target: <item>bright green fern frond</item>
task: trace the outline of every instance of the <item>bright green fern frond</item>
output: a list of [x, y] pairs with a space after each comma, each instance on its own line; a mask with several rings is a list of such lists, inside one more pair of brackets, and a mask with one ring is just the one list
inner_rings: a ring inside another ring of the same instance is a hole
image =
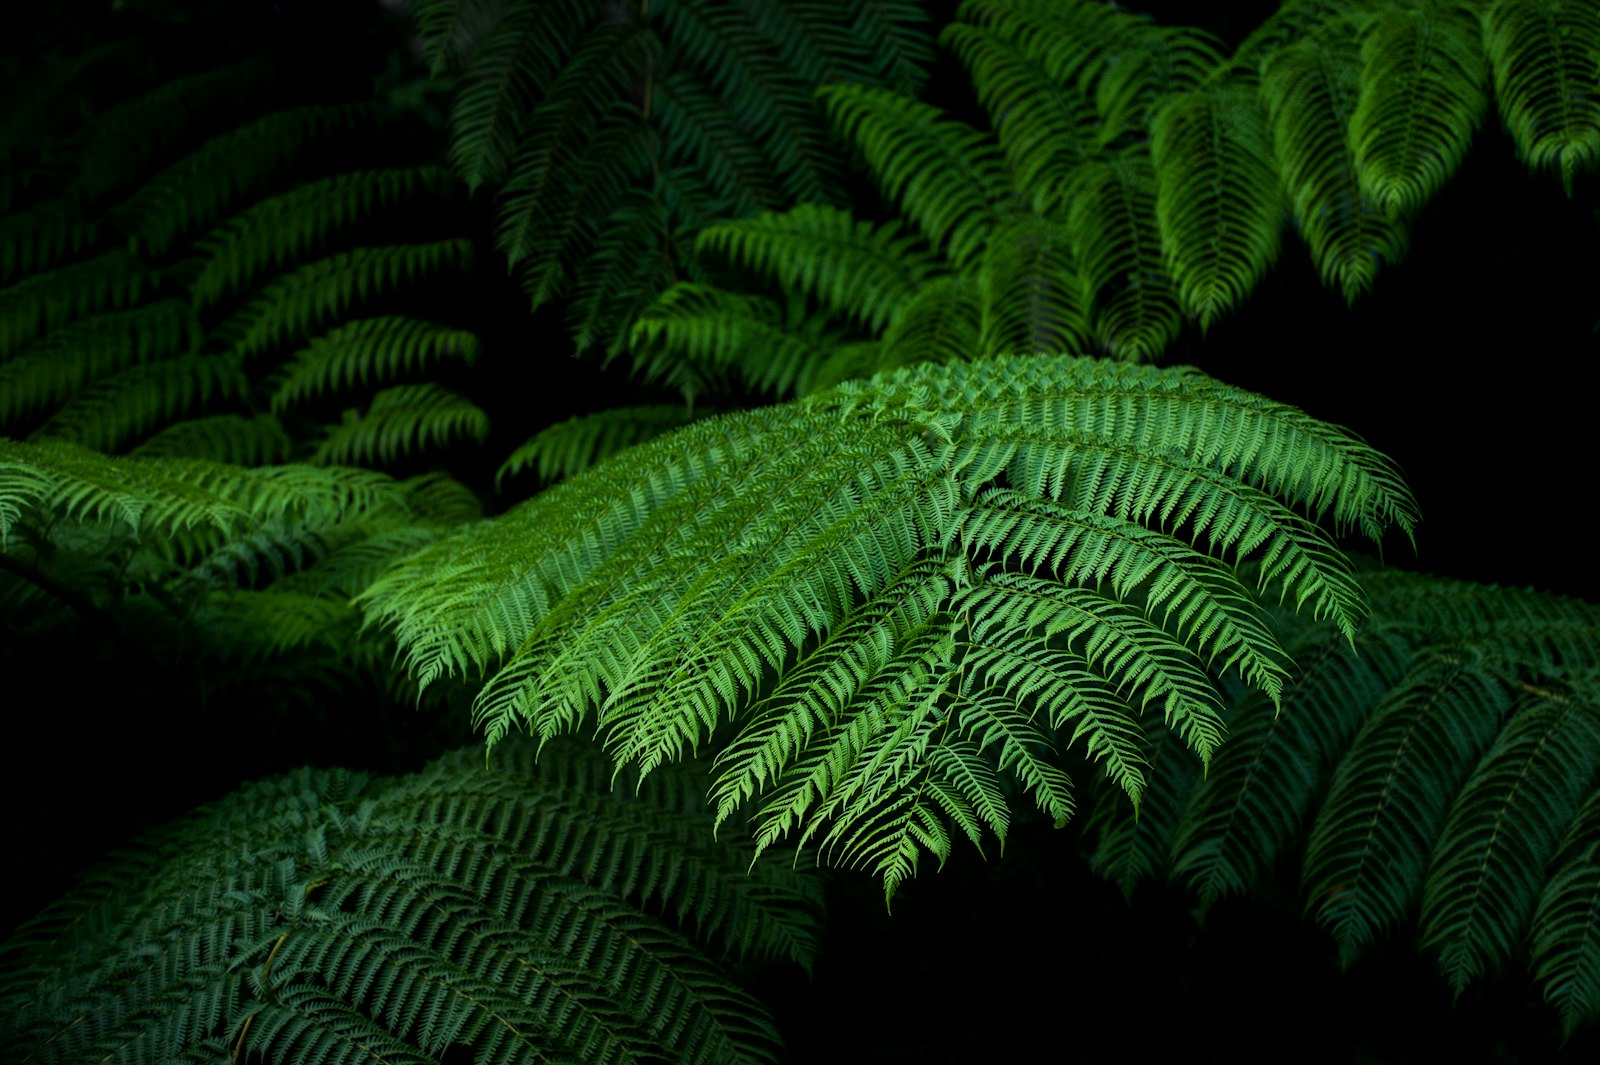
[[665, 779], [645, 783], [638, 794], [611, 786], [609, 766], [583, 745], [565, 744], [538, 765], [526, 744], [502, 750], [493, 771], [472, 751], [447, 756], [412, 777], [378, 781], [336, 770], [305, 770], [255, 785], [173, 824], [21, 929], [7, 945], [0, 1041], [10, 1055], [84, 1063], [125, 1051], [129, 1060], [282, 1059], [313, 1065], [362, 1061], [433, 1062], [464, 1054], [486, 1065], [539, 1061], [724, 1063], [778, 1061], [777, 1032], [757, 1003], [732, 983], [719, 958], [810, 960], [818, 892], [811, 877], [711, 840], [689, 787]]
[[1086, 295], [1093, 300], [1096, 339], [1113, 357], [1137, 361], [1154, 359], [1176, 335], [1181, 323], [1177, 292], [1165, 271], [1156, 216], [1157, 185], [1147, 150], [1138, 144], [1113, 161], [1092, 163], [1080, 168], [1067, 191], [1070, 228], [1077, 234]]
[[281, 370], [271, 394], [271, 409], [277, 413], [322, 395], [389, 380], [450, 358], [470, 363], [476, 359], [480, 345], [475, 334], [410, 317], [391, 316], [350, 321], [316, 338]]
[[464, 239], [429, 243], [362, 248], [314, 261], [274, 280], [213, 334], [247, 357], [277, 344], [304, 336], [314, 328], [347, 312], [359, 299], [398, 287], [414, 279], [447, 269], [464, 269], [472, 252], [471, 242]]
[[872, 332], [881, 331], [898, 310], [924, 283], [943, 272], [938, 260], [926, 252], [920, 242], [892, 222], [879, 226], [856, 220], [846, 211], [807, 203], [784, 213], [768, 213], [753, 219], [707, 226], [696, 239], [697, 250], [718, 252], [736, 265], [775, 277], [785, 290], [811, 294], [835, 314], [853, 319]]
[[1231, 564], [1260, 558], [1261, 583], [1351, 633], [1362, 604], [1349, 566], [1306, 513], [1379, 533], [1387, 522], [1412, 527], [1415, 507], [1386, 461], [1335, 428], [1199, 376], [1055, 355], [918, 366], [817, 394], [803, 402], [707, 419], [617, 455], [503, 516], [442, 539], [380, 577], [360, 600], [370, 622], [392, 627], [409, 666], [422, 683], [459, 670], [490, 672], [475, 709], [492, 742], [519, 725], [548, 737], [596, 720], [618, 761], [648, 769], [680, 757], [731, 721], [737, 730], [712, 789], [721, 817], [752, 801], [762, 846], [793, 830], [839, 860], [876, 869], [889, 888], [913, 870], [920, 849], [942, 857], [952, 833], [1004, 832], [1007, 819], [993, 801], [993, 774], [1013, 771], [1056, 820], [1071, 807], [1064, 779], [1039, 759], [1060, 737], [1087, 750], [1133, 793], [1143, 789], [1141, 712], [1152, 710], [1205, 757], [1223, 740], [1218, 698], [1200, 664], [1210, 662], [1275, 697], [1284, 677], [1282, 654]]
[[482, 444], [489, 430], [488, 415], [464, 396], [432, 383], [394, 386], [375, 393], [363, 413], [348, 410], [339, 426], [331, 426], [309, 460], [318, 465], [384, 464], [420, 449], [442, 446], [465, 437]]
[[1276, 154], [1298, 226], [1310, 249], [1325, 283], [1338, 286], [1349, 302], [1371, 287], [1381, 263], [1398, 261], [1405, 249], [1408, 219], [1390, 216], [1366, 191], [1350, 141], [1349, 126], [1358, 106], [1361, 72], [1356, 38], [1343, 25], [1319, 37], [1275, 52], [1262, 73], [1262, 88], [1271, 117]]
[[1558, 170], [1569, 195], [1575, 175], [1600, 168], [1600, 10], [1585, 0], [1498, 0], [1489, 10], [1485, 34], [1501, 114], [1527, 164], [1538, 168]]
[[540, 483], [547, 484], [578, 473], [622, 450], [655, 438], [663, 433], [686, 425], [695, 416], [684, 406], [616, 407], [589, 415], [579, 415], [543, 430], [516, 449], [496, 473], [496, 483], [525, 469], [534, 469]]
[[990, 237], [1007, 194], [1007, 183], [987, 137], [963, 123], [942, 117], [936, 109], [885, 90], [853, 85], [824, 87], [816, 93], [837, 132], [860, 152], [876, 181], [934, 245], [945, 250], [957, 269], [975, 258]]
[[1185, 313], [1199, 320], [1202, 330], [1243, 301], [1277, 255], [1285, 211], [1264, 112], [1254, 86], [1233, 78], [1213, 81], [1201, 89], [1172, 96], [1156, 111], [1151, 123], [1151, 153], [1157, 180], [1156, 208], [1166, 266], [1174, 279]]
[[1443, 0], [1416, 8], [1387, 11], [1375, 21], [1363, 41], [1360, 100], [1351, 118], [1350, 134], [1363, 191], [1392, 215], [1412, 214], [1436, 193], [1461, 162], [1487, 105], [1487, 73], [1478, 11], [1468, 4]]

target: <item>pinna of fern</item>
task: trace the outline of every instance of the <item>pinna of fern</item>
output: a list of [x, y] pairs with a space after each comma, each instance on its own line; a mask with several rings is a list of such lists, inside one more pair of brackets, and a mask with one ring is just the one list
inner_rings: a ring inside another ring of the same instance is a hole
[[[383, 417], [340, 428], [338, 444], [311, 454], [323, 430], [311, 402], [318, 396], [396, 385], [451, 360], [472, 360], [478, 349], [472, 333], [398, 313], [385, 313], [384, 301], [467, 265], [471, 243], [457, 239], [362, 245], [359, 238], [401, 206], [450, 200], [450, 176], [437, 166], [344, 169], [336, 142], [375, 133], [374, 113], [362, 105], [312, 105], [273, 109], [249, 102], [273, 91], [267, 66], [249, 62], [164, 80], [123, 79], [132, 89], [113, 103], [71, 97], [85, 117], [16, 150], [34, 171], [0, 226], [0, 431], [95, 448], [271, 464], [293, 456], [388, 461], [395, 444], [482, 435], [482, 412], [453, 393], [449, 402], [392, 389], [382, 395]], [[64, 106], [60, 100], [26, 98], [10, 102], [22, 110]], [[86, 91], [70, 81], [62, 93]]]
[[2, 949], [0, 1045], [8, 1060], [66, 1063], [107, 1060], [291, 1060], [312, 1065], [373, 1060], [439, 1063], [467, 1051], [478, 1062], [777, 1061], [777, 1032], [758, 1004], [734, 985], [722, 960], [810, 962], [818, 898], [814, 876], [710, 839], [693, 774], [658, 774], [634, 790], [615, 785], [607, 760], [580, 744], [568, 744], [537, 768], [526, 745], [489, 773], [475, 751], [457, 752], [408, 777], [376, 780], [338, 770], [303, 770], [256, 784], [167, 827], [20, 928]]
[[1600, 1016], [1600, 866], [1595, 853], [1600, 793], [1600, 607], [1559, 597], [1378, 570], [1362, 575], [1371, 613], [1351, 644], [1333, 625], [1280, 612], [1273, 622], [1299, 666], [1279, 705], [1243, 692], [1226, 716], [1230, 739], [1203, 779], [1193, 758], [1154, 729], [1146, 729], [1151, 786], [1136, 822], [1115, 794], [1102, 795], [1091, 821], [1097, 867], [1128, 890], [1146, 877], [1167, 876], [1195, 890], [1203, 903], [1255, 888], [1288, 856], [1297, 856], [1305, 910], [1333, 935], [1345, 964], [1404, 925], [1420, 925], [1420, 947], [1437, 955], [1441, 973], [1455, 992], [1524, 955], [1567, 1034]]
[[519, 726], [548, 737], [593, 723], [616, 760], [648, 771], [715, 740], [711, 794], [720, 822], [748, 803], [760, 848], [793, 832], [834, 861], [873, 869], [891, 894], [926, 851], [944, 859], [953, 834], [1006, 836], [1005, 776], [1060, 822], [1074, 809], [1070, 783], [1048, 752], [1058, 745], [1082, 749], [1138, 802], [1147, 784], [1140, 717], [1153, 714], [1205, 760], [1223, 743], [1221, 700], [1206, 669], [1230, 673], [1276, 700], [1289, 664], [1235, 562], [1260, 558], [1259, 588], [1352, 634], [1363, 605], [1352, 571], [1316, 518], [1378, 538], [1391, 523], [1408, 533], [1417, 518], [1411, 498], [1388, 461], [1354, 439], [1297, 411], [1184, 371], [1158, 371], [1070, 357], [1017, 357], [944, 367], [922, 365], [787, 405], [710, 418], [623, 452], [502, 515], [447, 536], [381, 575], [358, 600], [370, 622], [392, 628], [410, 670], [423, 686], [447, 674], [487, 674], [475, 711], [492, 743]]

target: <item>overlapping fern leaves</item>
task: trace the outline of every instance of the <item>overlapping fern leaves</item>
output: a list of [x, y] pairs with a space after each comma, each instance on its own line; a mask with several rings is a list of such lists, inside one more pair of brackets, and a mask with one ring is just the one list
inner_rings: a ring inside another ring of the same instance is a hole
[[907, 1], [715, 3], [704, 0], [631, 0], [603, 6], [579, 0], [518, 0], [499, 4], [420, 0], [411, 6], [436, 68], [454, 74], [453, 162], [470, 187], [497, 191], [500, 223], [498, 240], [536, 308], [561, 299], [575, 344], [618, 350], [637, 311], [687, 268], [680, 248], [705, 223], [803, 201], [839, 201], [835, 156], [809, 97], [817, 85], [850, 81], [915, 94], [930, 52], [921, 9]]
[[[338, 441], [314, 452], [325, 416], [315, 408], [315, 396], [392, 384], [447, 360], [471, 360], [478, 349], [471, 333], [400, 314], [393, 297], [466, 265], [471, 249], [468, 241], [431, 237], [395, 244], [373, 222], [403, 205], [448, 203], [450, 176], [437, 166], [347, 169], [338, 164], [339, 140], [372, 137], [374, 114], [357, 105], [270, 107], [240, 102], [269, 97], [272, 81], [264, 64], [251, 62], [164, 81], [138, 82], [124, 100], [93, 112], [93, 98], [74, 82], [63, 89], [72, 99], [11, 98], [8, 106], [24, 109], [83, 107], [92, 117], [12, 149], [28, 184], [6, 190], [9, 207], [0, 229], [0, 432], [115, 451], [150, 445], [150, 452], [236, 462], [280, 462], [292, 457], [385, 461], [399, 442], [483, 436], [482, 414], [459, 396], [446, 414], [401, 390], [382, 393], [383, 418], [340, 427]], [[411, 427], [398, 438], [390, 427], [399, 418]]]
[[1351, 644], [1333, 625], [1283, 616], [1276, 621], [1299, 667], [1279, 706], [1250, 693], [1226, 716], [1230, 738], [1203, 781], [1191, 756], [1154, 729], [1146, 730], [1152, 785], [1136, 823], [1113, 794], [1097, 816], [1097, 863], [1127, 889], [1146, 876], [1166, 874], [1188, 885], [1206, 901], [1253, 888], [1288, 855], [1298, 863], [1305, 907], [1334, 937], [1346, 962], [1402, 924], [1420, 922], [1422, 946], [1437, 953], [1442, 973], [1456, 991], [1524, 954], [1569, 1034], [1581, 1022], [1600, 1017], [1600, 872], [1595, 847], [1600, 797], [1600, 608], [1572, 600], [1390, 572], [1364, 575], [1372, 613]]
[[[1501, 115], [1531, 165], [1559, 170], [1564, 182], [1600, 164], [1600, 16], [1589, 3], [1445, 0], [1290, 1], [1230, 57], [1214, 39], [1090, 1], [968, 0], [940, 38], [966, 66], [990, 124], [985, 132], [880, 87], [830, 85], [817, 94], [838, 135], [851, 145], [905, 220], [874, 225], [822, 203], [707, 227], [695, 244], [703, 269], [737, 294], [710, 316], [704, 278], [683, 283], [644, 311], [632, 335], [639, 367], [671, 383], [666, 367], [737, 367], [741, 345], [785, 319], [785, 308], [748, 285], [750, 273], [807, 296], [816, 319], [785, 328], [786, 336], [844, 330], [854, 342], [849, 371], [862, 374], [908, 361], [900, 336], [921, 337], [919, 358], [945, 361], [1019, 350], [1074, 352], [1092, 346], [1115, 357], [1146, 361], [1161, 356], [1187, 317], [1205, 328], [1241, 303], [1276, 257], [1286, 221], [1297, 227], [1325, 281], [1353, 300], [1373, 285], [1379, 269], [1404, 254], [1411, 219], [1453, 173], [1488, 110], [1491, 72]], [[821, 356], [787, 377], [798, 391], [828, 386], [841, 374]]]
[[808, 875], [709, 838], [694, 775], [656, 774], [638, 788], [614, 787], [610, 763], [582, 744], [566, 744], [535, 767], [530, 746], [502, 746], [490, 771], [473, 749], [444, 757], [414, 776], [378, 781], [342, 771], [304, 770], [257, 784], [168, 827], [23, 927], [0, 951], [0, 1053], [17, 1062], [288, 1060], [313, 1065], [374, 1060], [437, 1062], [465, 1053], [477, 1062], [777, 1061], [777, 1033], [758, 1004], [733, 984], [721, 959], [810, 963], [818, 891]]
[[1234, 562], [1261, 558], [1260, 587], [1351, 633], [1362, 608], [1354, 576], [1314, 517], [1379, 538], [1390, 523], [1409, 531], [1416, 513], [1392, 466], [1354, 439], [1299, 412], [1186, 372], [1146, 370], [1091, 360], [1039, 357], [911, 369], [786, 406], [711, 418], [619, 455], [498, 517], [435, 543], [380, 577], [360, 600], [370, 620], [391, 628], [422, 685], [452, 673], [488, 673], [476, 712], [492, 743], [520, 726], [547, 737], [596, 723], [616, 760], [649, 771], [710, 740], [718, 753], [711, 794], [721, 820], [749, 802], [762, 848], [793, 831], [837, 862], [874, 869], [891, 893], [927, 851], [943, 859], [955, 833], [1006, 835], [1008, 775], [1058, 821], [1072, 813], [1070, 785], [1048, 752], [1057, 744], [1082, 747], [1137, 801], [1146, 787], [1140, 718], [1152, 714], [1207, 760], [1222, 741], [1220, 701], [1205, 668], [1227, 672], [1276, 699], [1288, 664]]

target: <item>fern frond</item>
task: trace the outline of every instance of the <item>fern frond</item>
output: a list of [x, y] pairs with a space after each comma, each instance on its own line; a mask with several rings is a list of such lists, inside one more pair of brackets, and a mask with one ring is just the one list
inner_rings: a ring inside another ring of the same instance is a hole
[[302, 336], [331, 318], [343, 315], [360, 298], [397, 287], [416, 278], [448, 269], [464, 269], [473, 249], [467, 239], [363, 248], [316, 260], [274, 280], [212, 335], [247, 357], [279, 343]]
[[1390, 216], [1365, 191], [1348, 131], [1359, 102], [1360, 68], [1355, 38], [1341, 29], [1274, 53], [1262, 73], [1262, 86], [1270, 113], [1276, 153], [1298, 227], [1309, 246], [1325, 284], [1337, 284], [1349, 302], [1371, 287], [1382, 262], [1395, 262], [1404, 254], [1408, 219]]
[[971, 349], [985, 356], [1009, 353], [1078, 353], [1088, 349], [1089, 309], [1070, 231], [1060, 221], [1028, 213], [1002, 224], [984, 250], [977, 274], [977, 287], [982, 316], [979, 340]]
[[624, 449], [643, 443], [693, 420], [689, 410], [681, 406], [642, 406], [613, 408], [588, 415], [580, 415], [544, 429], [517, 448], [496, 473], [496, 484], [526, 469], [535, 469], [539, 482], [547, 484], [583, 471]]
[[501, 517], [440, 540], [376, 580], [360, 600], [369, 622], [392, 627], [409, 666], [422, 683], [461, 669], [492, 672], [475, 708], [492, 742], [518, 724], [549, 737], [595, 718], [617, 759], [650, 771], [732, 722], [739, 728], [713, 790], [721, 815], [754, 794], [762, 845], [793, 829], [839, 859], [873, 867], [891, 886], [915, 867], [918, 847], [942, 855], [951, 833], [1005, 828], [975, 756], [1024, 775], [1037, 801], [1059, 819], [1070, 804], [1064, 783], [1033, 756], [1058, 732], [1085, 746], [1132, 790], [1139, 790], [1140, 709], [1156, 707], [1184, 741], [1208, 755], [1222, 738], [1215, 693], [1199, 666], [1208, 661], [1275, 695], [1284, 673], [1276, 643], [1225, 561], [1261, 557], [1263, 584], [1350, 632], [1361, 604], [1346, 562], [1299, 509], [1377, 532], [1390, 520], [1410, 529], [1416, 513], [1390, 466], [1360, 443], [1295, 411], [1196, 376], [1065, 357], [1040, 356], [911, 368], [815, 395], [802, 403], [707, 419], [620, 454]]
[[[1022, 347], [988, 349], [983, 346], [983, 307], [980, 294], [968, 277], [937, 276], [922, 284], [913, 296], [900, 306], [884, 332], [882, 342], [872, 353], [871, 365], [864, 367], [852, 367], [852, 373], [834, 375], [833, 384], [855, 376], [869, 376], [873, 371], [894, 369], [922, 362], [936, 364], [968, 360], [975, 352], [985, 354], [1029, 350]], [[1008, 309], [1017, 310], [1015, 303]]]
[[1171, 96], [1156, 112], [1151, 121], [1151, 154], [1157, 180], [1156, 209], [1165, 261], [1186, 313], [1199, 320], [1202, 330], [1242, 302], [1278, 254], [1284, 208], [1264, 112], [1253, 86], [1233, 79], [1213, 81], [1200, 90]]
[[101, 451], [114, 451], [158, 424], [196, 412], [214, 397], [229, 398], [241, 396], [248, 385], [237, 358], [226, 355], [183, 356], [140, 365], [98, 378], [92, 385], [77, 392], [34, 433], [32, 438], [65, 440]]
[[293, 443], [280, 423], [272, 415], [259, 415], [250, 419], [233, 413], [180, 421], [143, 440], [130, 454], [142, 457], [189, 457], [244, 466], [272, 465], [287, 460]]
[[294, 355], [275, 380], [270, 402], [275, 414], [328, 393], [383, 382], [448, 359], [459, 359], [469, 364], [476, 359], [479, 349], [478, 337], [469, 332], [410, 317], [392, 316], [351, 320], [318, 337]]
[[115, 249], [91, 258], [28, 277], [0, 290], [0, 360], [8, 358], [37, 337], [41, 331], [57, 329], [73, 319], [96, 313], [125, 309], [137, 301], [150, 280], [149, 272], [125, 250]]
[[697, 236], [696, 250], [716, 252], [738, 266], [774, 277], [785, 289], [813, 296], [833, 313], [854, 320], [872, 332], [879, 332], [924, 283], [943, 272], [938, 260], [926, 252], [920, 242], [892, 222], [880, 225], [855, 220], [847, 211], [806, 203], [787, 212], [763, 214], [757, 218], [708, 226]]
[[392, 462], [418, 449], [441, 446], [464, 437], [480, 443], [488, 436], [488, 414], [460, 394], [431, 383], [388, 387], [374, 394], [364, 413], [347, 411], [340, 425], [330, 427], [309, 459], [315, 465], [383, 464]]
[[1600, 168], [1600, 10], [1582, 0], [1498, 0], [1488, 11], [1485, 38], [1501, 114], [1524, 160], [1533, 168], [1558, 170], [1569, 195], [1575, 175]]
[[422, 1063], [466, 1052], [485, 1064], [536, 1060], [732, 1062], [777, 1061], [776, 1030], [753, 999], [734, 986], [714, 957], [809, 959], [818, 890], [807, 876], [768, 862], [749, 863], [749, 850], [714, 844], [680, 782], [646, 781], [638, 796], [612, 787], [607, 764], [582, 746], [565, 745], [539, 767], [526, 745], [502, 751], [499, 771], [485, 771], [477, 751], [450, 755], [411, 777], [378, 781], [336, 770], [306, 770], [254, 785], [157, 833], [146, 845], [28, 924], [7, 944], [0, 1043], [15, 1053], [74, 1063], [124, 1053], [133, 1061], [245, 1056], [319, 1064], [373, 1059]]
[[447, 186], [448, 173], [438, 168], [422, 167], [410, 169], [387, 169], [340, 174], [303, 184], [286, 193], [264, 199], [230, 216], [228, 220], [195, 243], [204, 260], [199, 272], [188, 282], [189, 294], [199, 308], [208, 308], [269, 270], [277, 270], [317, 249], [329, 235], [381, 209], [392, 207], [424, 192], [440, 196]]
[[94, 219], [86, 215], [82, 208], [65, 196], [35, 204], [27, 210], [0, 215], [0, 281], [8, 284], [20, 275], [43, 271], [69, 255], [81, 253], [95, 242], [100, 229]]
[[1113, 357], [1134, 360], [1154, 359], [1176, 335], [1181, 323], [1177, 292], [1166, 273], [1156, 221], [1157, 190], [1149, 156], [1142, 145], [1137, 145], [1114, 160], [1089, 164], [1079, 169], [1070, 188], [1069, 225], [1078, 236], [1085, 290], [1093, 301], [1096, 339]]
[[1437, 1], [1413, 10], [1397, 9], [1380, 15], [1363, 41], [1360, 97], [1349, 128], [1363, 191], [1392, 215], [1413, 214], [1437, 192], [1462, 160], [1487, 105], [1487, 77], [1479, 15], [1470, 4]]
[[[1569, 1037], [1584, 1018], [1600, 1015], [1600, 921], [1600, 853], [1595, 844], [1600, 835], [1600, 790], [1591, 794], [1570, 825], [1549, 867], [1551, 871], [1533, 919], [1531, 951], [1535, 975], [1545, 986], [1545, 1001], [1556, 1008], [1565, 1032]], [[1591, 692], [1598, 686], [1592, 681], [1585, 685]]]
[[944, 249], [957, 269], [974, 259], [992, 233], [1007, 194], [1007, 183], [987, 137], [963, 123], [942, 117], [936, 109], [885, 90], [856, 85], [823, 86], [816, 94], [836, 131], [860, 152], [875, 179], [934, 246]]

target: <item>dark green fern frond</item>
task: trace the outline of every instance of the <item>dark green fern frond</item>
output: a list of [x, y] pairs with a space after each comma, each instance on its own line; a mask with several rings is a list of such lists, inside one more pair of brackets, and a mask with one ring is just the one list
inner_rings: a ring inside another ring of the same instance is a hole
[[542, 430], [514, 451], [496, 473], [496, 482], [532, 468], [541, 484], [548, 484], [583, 471], [625, 449], [655, 438], [663, 433], [686, 425], [694, 416], [685, 406], [616, 407], [592, 414], [577, 416]]
[[848, 212], [809, 203], [785, 212], [706, 227], [697, 239], [697, 250], [712, 250], [736, 265], [775, 278], [786, 291], [798, 291], [814, 297], [828, 310], [874, 331], [881, 330], [923, 283], [942, 272], [940, 264], [915, 237], [903, 233], [900, 226], [892, 222], [879, 226], [855, 220]]
[[1008, 353], [1075, 353], [1089, 349], [1090, 308], [1072, 245], [1072, 233], [1061, 221], [1025, 213], [1001, 225], [984, 251], [976, 279], [982, 314], [980, 338], [973, 349], [986, 356]]
[[235, 414], [222, 414], [178, 422], [147, 438], [129, 453], [137, 457], [189, 457], [244, 466], [274, 465], [288, 460], [293, 442], [276, 418], [266, 414], [248, 418]]
[[[833, 384], [857, 376], [865, 377], [878, 370], [894, 369], [924, 361], [935, 364], [967, 360], [974, 351], [981, 351], [984, 306], [969, 279], [944, 276], [928, 281], [899, 310], [884, 333], [882, 342], [871, 349], [871, 358], [866, 370], [836, 375]], [[995, 309], [997, 318], [1006, 313], [1002, 306]], [[1004, 328], [997, 319], [996, 328]]]
[[392, 386], [374, 394], [364, 412], [347, 411], [340, 425], [330, 427], [310, 457], [312, 463], [322, 465], [382, 465], [419, 450], [440, 447], [463, 437], [482, 443], [489, 430], [488, 414], [460, 394], [431, 383]]
[[1069, 224], [1079, 236], [1085, 293], [1093, 302], [1095, 331], [1098, 342], [1114, 357], [1133, 360], [1154, 359], [1176, 335], [1181, 323], [1178, 295], [1166, 273], [1156, 221], [1157, 190], [1148, 152], [1142, 145], [1136, 145], [1114, 160], [1089, 164], [1079, 170], [1069, 191]]
[[975, 257], [991, 234], [1007, 195], [1007, 183], [986, 137], [962, 123], [942, 117], [936, 109], [881, 89], [853, 85], [823, 87], [817, 94], [836, 131], [858, 150], [886, 194], [897, 202], [933, 245], [944, 250], [958, 268]]
[[392, 316], [352, 320], [312, 340], [310, 344], [295, 354], [274, 382], [270, 403], [274, 413], [319, 397], [327, 392], [339, 392], [384, 381], [428, 367], [446, 359], [459, 359], [470, 364], [476, 359], [479, 348], [477, 336], [469, 332], [410, 317]]
[[536, 307], [563, 300], [577, 345], [621, 352], [635, 313], [675, 280], [698, 279], [683, 267], [683, 249], [704, 224], [804, 202], [839, 202], [835, 154], [812, 102], [812, 92], [822, 83], [869, 85], [905, 93], [921, 83], [930, 52], [920, 6], [900, 0], [854, 0], [820, 5], [799, 0], [732, 5], [701, 0], [674, 0], [607, 6], [522, 0], [491, 6], [428, 0], [415, 13], [439, 69], [454, 71], [457, 89], [452, 119], [452, 159], [471, 187], [495, 186], [500, 206], [499, 242]]
[[1244, 300], [1277, 255], [1285, 211], [1264, 110], [1254, 85], [1231, 78], [1214, 81], [1200, 90], [1171, 96], [1152, 117], [1150, 150], [1157, 180], [1156, 210], [1166, 265], [1175, 283], [1185, 313], [1199, 320], [1202, 330]]
[[[1531, 947], [1530, 961], [1569, 1034], [1578, 1023], [1600, 1017], [1600, 939], [1589, 931], [1600, 895], [1593, 850], [1600, 770], [1599, 608], [1560, 598], [1381, 571], [1363, 577], [1372, 613], [1353, 644], [1326, 625], [1280, 615], [1277, 622], [1300, 669], [1280, 709], [1251, 694], [1237, 700], [1227, 719], [1230, 737], [1202, 782], [1187, 752], [1152, 758], [1155, 781], [1172, 768], [1179, 774], [1148, 794], [1140, 817], [1176, 821], [1169, 841], [1140, 846], [1126, 813], [1098, 814], [1100, 866], [1127, 886], [1142, 876], [1169, 874], [1196, 888], [1205, 902], [1252, 889], [1284, 858], [1301, 853], [1305, 907], [1331, 932], [1347, 964], [1381, 936], [1418, 921], [1425, 947], [1438, 951], [1441, 972], [1457, 991]], [[1157, 813], [1153, 794], [1172, 807]]]
[[1360, 99], [1350, 121], [1350, 136], [1364, 192], [1392, 215], [1412, 215], [1438, 191], [1462, 160], [1487, 105], [1487, 77], [1479, 15], [1472, 5], [1445, 0], [1414, 8], [1387, 11], [1375, 21], [1363, 42]]
[[157, 425], [199, 413], [212, 398], [236, 398], [243, 395], [248, 385], [238, 358], [228, 355], [172, 357], [99, 377], [91, 386], [80, 390], [31, 435], [35, 440], [64, 440], [102, 451], [113, 451]]
[[1316, 38], [1275, 52], [1262, 72], [1262, 87], [1271, 117], [1273, 136], [1284, 187], [1289, 196], [1297, 224], [1327, 285], [1337, 284], [1349, 301], [1371, 288], [1381, 263], [1398, 261], [1405, 249], [1408, 218], [1391, 216], [1366, 191], [1349, 136], [1349, 125], [1357, 110], [1360, 87], [1358, 40], [1343, 24]]
[[123, 249], [117, 249], [20, 280], [0, 290], [0, 359], [8, 358], [45, 331], [59, 328], [73, 319], [97, 313], [124, 309], [136, 302], [151, 280], [148, 270]]
[[1222, 738], [1206, 662], [1277, 697], [1283, 657], [1231, 563], [1261, 557], [1260, 585], [1351, 633], [1362, 605], [1347, 564], [1309, 518], [1326, 516], [1376, 535], [1390, 520], [1409, 530], [1416, 513], [1389, 464], [1354, 440], [1293, 410], [1187, 373], [1143, 370], [1090, 360], [1043, 356], [910, 369], [784, 406], [707, 419], [615, 456], [505, 515], [442, 540], [379, 578], [361, 599], [369, 620], [391, 627], [420, 682], [461, 671], [492, 673], [476, 707], [492, 741], [521, 724], [547, 737], [596, 719], [617, 759], [650, 771], [732, 722], [736, 729], [713, 786], [720, 807], [752, 798], [763, 845], [791, 828], [836, 856], [870, 865], [892, 890], [924, 848], [942, 856], [953, 833], [1004, 832], [1006, 819], [974, 757], [1008, 768], [1055, 817], [1069, 808], [1062, 784], [1036, 756], [1056, 740], [1087, 746], [1130, 791], [1137, 791], [1138, 717], [1156, 709], [1185, 742], [1208, 755]]
[[1600, 10], [1584, 0], [1497, 0], [1489, 10], [1485, 35], [1501, 115], [1512, 134], [1521, 155], [1530, 166], [1558, 171], [1569, 194], [1575, 175], [1600, 168]]
[[633, 791], [612, 785], [609, 764], [581, 745], [564, 744], [536, 766], [531, 745], [503, 748], [492, 770], [472, 751], [445, 757], [414, 776], [378, 781], [337, 770], [304, 770], [255, 785], [168, 827], [18, 931], [5, 948], [0, 1044], [8, 1057], [67, 1063], [125, 1055], [131, 1060], [292, 1059], [307, 1065], [364, 1060], [434, 1062], [463, 1053], [479, 1062], [663, 1060], [712, 1063], [778, 1060], [777, 1032], [758, 1004], [733, 984], [716, 958], [810, 960], [817, 892], [810, 877], [769, 861], [750, 865], [749, 849], [713, 843], [688, 789], [664, 774]]

